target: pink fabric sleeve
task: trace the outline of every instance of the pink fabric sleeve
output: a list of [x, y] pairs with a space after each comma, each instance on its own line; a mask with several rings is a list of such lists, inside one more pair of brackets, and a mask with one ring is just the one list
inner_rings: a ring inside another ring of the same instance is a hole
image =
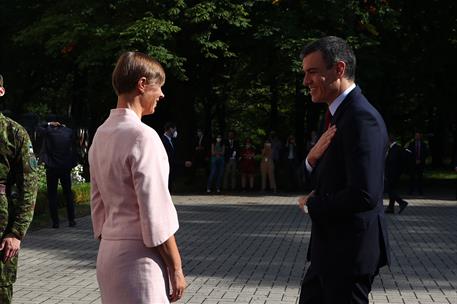
[[95, 239], [101, 239], [102, 230], [105, 219], [105, 211], [104, 204], [99, 191], [95, 177], [95, 174], [91, 174], [91, 215], [94, 234]]
[[155, 131], [151, 130], [149, 132], [145, 132], [137, 138], [136, 144], [133, 150], [131, 161], [131, 170], [140, 213], [141, 229], [144, 244], [148, 247], [155, 247], [163, 243], [171, 237], [179, 229], [177, 214], [168, 189], [168, 182], [169, 166], [166, 152], [160, 139], [157, 134], [151, 133]]

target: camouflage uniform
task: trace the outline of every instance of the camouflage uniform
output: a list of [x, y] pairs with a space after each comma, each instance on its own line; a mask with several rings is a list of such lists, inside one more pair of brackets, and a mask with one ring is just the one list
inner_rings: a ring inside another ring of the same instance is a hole
[[[37, 190], [37, 182], [36, 169], [37, 165], [30, 139], [24, 128], [17, 123], [0, 113], [0, 233], [2, 241], [5, 236], [13, 236], [22, 240], [32, 220]], [[19, 257], [15, 256], [7, 263], [0, 262], [0, 303], [4, 304], [11, 303], [12, 295], [12, 284], [16, 281], [17, 262]]]

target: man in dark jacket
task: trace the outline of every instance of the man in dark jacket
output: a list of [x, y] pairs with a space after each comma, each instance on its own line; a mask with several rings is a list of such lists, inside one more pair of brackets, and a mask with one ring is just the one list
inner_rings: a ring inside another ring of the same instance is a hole
[[425, 162], [428, 155], [428, 145], [424, 142], [422, 133], [416, 131], [414, 140], [407, 146], [407, 151], [411, 153], [412, 163], [410, 174], [410, 194], [412, 194], [417, 190], [418, 195], [423, 195], [423, 175], [425, 167]]
[[167, 122], [164, 127], [164, 133], [161, 137], [162, 142], [164, 146], [168, 157], [169, 167], [170, 168], [168, 186], [170, 191], [174, 190], [174, 183], [176, 176], [176, 174], [178, 167], [185, 167], [187, 168], [192, 166], [192, 161], [187, 161], [183, 162], [178, 160], [176, 156], [176, 144], [175, 140], [177, 137], [177, 128], [175, 124], [171, 122]]
[[369, 304], [368, 298], [374, 278], [378, 274], [379, 268], [389, 263], [389, 250], [383, 204], [383, 193], [384, 165], [387, 146], [387, 133], [382, 117], [374, 107], [368, 102], [355, 82], [356, 58], [350, 46], [341, 38], [331, 36], [322, 38], [306, 46], [302, 52], [304, 77], [304, 85], [309, 88], [312, 102], [326, 102], [332, 115], [331, 122], [332, 126], [321, 137], [318, 142], [310, 151], [306, 160], [307, 171], [316, 177], [315, 190], [308, 195], [299, 199], [299, 207], [308, 211], [312, 221], [311, 237], [307, 257], [311, 263], [303, 280], [299, 304], [319, 303], [338, 304], [346, 303]]
[[389, 148], [387, 153], [385, 171], [385, 187], [389, 196], [389, 206], [385, 209], [385, 213], [394, 213], [394, 207], [396, 201], [400, 206], [399, 213], [402, 213], [405, 208], [407, 207], [408, 203], [399, 196], [397, 187], [401, 175], [405, 160], [404, 154], [405, 156], [406, 151], [393, 139], [392, 134], [389, 139]]
[[66, 202], [67, 214], [69, 226], [73, 228], [76, 224], [75, 219], [75, 209], [71, 187], [71, 169], [77, 165], [76, 156], [76, 143], [75, 134], [72, 129], [59, 122], [56, 115], [49, 115], [47, 123], [39, 127], [37, 131], [43, 138], [40, 154], [40, 161], [44, 162], [46, 168], [47, 190], [49, 205], [53, 228], [59, 228], [58, 204], [57, 199], [57, 190], [59, 179], [61, 184]]

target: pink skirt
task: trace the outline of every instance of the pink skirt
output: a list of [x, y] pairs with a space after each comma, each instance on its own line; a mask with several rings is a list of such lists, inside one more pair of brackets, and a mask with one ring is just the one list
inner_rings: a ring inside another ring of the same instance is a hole
[[141, 240], [101, 240], [97, 260], [96, 272], [102, 300], [102, 304], [161, 304], [170, 303], [168, 298], [169, 288], [169, 281], [166, 267], [157, 249], [145, 247]]

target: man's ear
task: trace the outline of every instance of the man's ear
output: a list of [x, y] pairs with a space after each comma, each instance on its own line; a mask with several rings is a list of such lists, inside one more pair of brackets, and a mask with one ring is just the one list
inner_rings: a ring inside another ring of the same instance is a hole
[[5, 87], [0, 87], [0, 97], [5, 95], [6, 91], [4, 88]]
[[346, 67], [346, 63], [343, 61], [338, 61], [335, 66], [336, 66], [336, 71], [339, 78], [342, 78], [344, 76]]

